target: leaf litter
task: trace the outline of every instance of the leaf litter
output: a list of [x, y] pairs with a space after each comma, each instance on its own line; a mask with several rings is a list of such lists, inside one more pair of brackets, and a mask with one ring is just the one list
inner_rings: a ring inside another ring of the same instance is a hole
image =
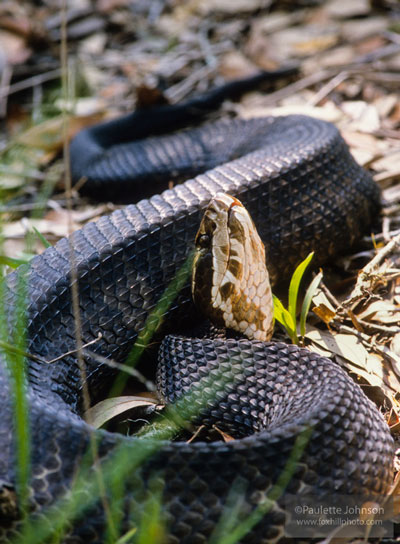
[[[378, 403], [390, 424], [396, 439], [399, 435], [400, 345], [400, 250], [398, 242], [400, 231], [400, 102], [399, 97], [400, 43], [399, 4], [394, 0], [305, 2], [265, 1], [240, 2], [190, 1], [128, 2], [124, 0], [99, 0], [95, 12], [89, 2], [70, 2], [67, 15], [73, 97], [70, 104], [61, 104], [59, 50], [61, 21], [58, 3], [48, 1], [39, 10], [35, 2], [4, 2], [0, 8], [0, 113], [4, 118], [9, 134], [0, 138], [3, 232], [5, 256], [14, 257], [23, 249], [23, 237], [29, 223], [53, 243], [70, 232], [65, 217], [66, 202], [61, 172], [53, 195], [43, 204], [44, 216], [37, 217], [37, 196], [50, 169], [57, 163], [61, 141], [57, 116], [67, 107], [71, 117], [71, 133], [101, 117], [107, 111], [116, 116], [132, 109], [135, 105], [158, 94], [166, 101], [177, 102], [213, 87], [226, 79], [245, 77], [259, 69], [272, 69], [295, 60], [299, 66], [299, 75], [264, 91], [256, 89], [237, 102], [225, 104], [221, 115], [233, 113], [244, 116], [304, 113], [334, 122], [341, 131], [356, 159], [371, 171], [383, 191], [382, 232], [368, 233], [353, 254], [337, 260], [334, 267], [324, 267], [324, 283], [313, 298], [312, 311], [304, 341], [344, 366]], [[112, 210], [116, 206], [93, 203], [75, 193], [73, 200], [73, 229]], [[34, 251], [41, 252], [44, 246], [38, 240]], [[18, 157], [9, 150], [17, 144]]]

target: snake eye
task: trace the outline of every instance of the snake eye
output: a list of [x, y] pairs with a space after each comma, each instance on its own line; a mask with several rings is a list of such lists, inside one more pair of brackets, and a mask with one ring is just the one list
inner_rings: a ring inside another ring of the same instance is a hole
[[210, 247], [210, 244], [211, 240], [210, 236], [206, 234], [201, 234], [203, 235], [200, 235], [197, 241], [197, 245], [202, 248], [206, 248]]

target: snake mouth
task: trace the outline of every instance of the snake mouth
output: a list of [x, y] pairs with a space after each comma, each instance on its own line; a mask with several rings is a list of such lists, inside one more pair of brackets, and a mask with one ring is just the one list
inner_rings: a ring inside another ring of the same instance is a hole
[[237, 198], [219, 192], [211, 201], [203, 216], [195, 242], [196, 252], [193, 265], [192, 282], [192, 293], [195, 304], [215, 325], [235, 330], [250, 338], [261, 340], [268, 340], [272, 334], [273, 315], [272, 296], [265, 260], [265, 250], [256, 228], [248, 212]]

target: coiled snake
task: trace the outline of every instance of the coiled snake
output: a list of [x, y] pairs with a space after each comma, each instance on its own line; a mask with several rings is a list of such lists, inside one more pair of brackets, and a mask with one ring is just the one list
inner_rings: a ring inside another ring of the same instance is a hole
[[[100, 355], [124, 363], [137, 337], [150, 322], [158, 326], [155, 306], [187, 260], [205, 207], [218, 191], [240, 197], [250, 213], [266, 246], [272, 282], [287, 278], [296, 263], [314, 249], [319, 263], [349, 248], [370, 225], [379, 208], [379, 192], [367, 173], [355, 163], [339, 133], [331, 124], [302, 116], [217, 121], [190, 130], [128, 143], [127, 121], [83, 131], [71, 145], [73, 177], [88, 176], [86, 190], [97, 196], [124, 196], [139, 177], [146, 187], [178, 172], [178, 177], [196, 175], [192, 180], [89, 224], [33, 260], [28, 270], [22, 269], [7, 278], [6, 304], [10, 328], [15, 322], [21, 273], [28, 275], [27, 351], [36, 356], [27, 361], [30, 457], [28, 509], [35, 524], [38, 542], [44, 542], [67, 510], [62, 540], [69, 543], [115, 541], [138, 523], [149, 495], [160, 493], [168, 543], [217, 542], [223, 516], [237, 488], [241, 499], [233, 517], [239, 522], [255, 512], [283, 473], [299, 436], [307, 429], [312, 429], [285, 491], [290, 494], [312, 493], [317, 496], [386, 493], [392, 476], [392, 440], [381, 415], [353, 381], [330, 360], [291, 345], [236, 339], [197, 339], [167, 336], [160, 347], [162, 365], [157, 378], [164, 397], [237, 437], [231, 442], [153, 442], [92, 429], [82, 418], [82, 390], [75, 350], [75, 324], [70, 287], [72, 262], [79, 281], [80, 330], [83, 344], [97, 339], [84, 354], [88, 385], [94, 399], [103, 380], [109, 381], [110, 369], [95, 358]], [[0, 496], [1, 542], [11, 541], [23, 526], [18, 499], [18, 445], [14, 418], [12, 358], [3, 354], [0, 369]], [[187, 281], [167, 309], [152, 343], [172, 330], [178, 332], [199, 319]], [[281, 538], [285, 512], [278, 509], [261, 514], [240, 537], [242, 542], [273, 542]], [[88, 449], [95, 440], [98, 459], [103, 459], [105, 495], [98, 491]], [[104, 506], [107, 501], [115, 523], [114, 539], [105, 536]], [[78, 487], [79, 504], [56, 502], [74, 485]], [[79, 486], [79, 470], [90, 472], [85, 484]], [[53, 365], [42, 362], [67, 354]], [[40, 523], [47, 510], [50, 523]], [[211, 395], [205, 397], [199, 381]], [[166, 131], [172, 126], [166, 114]]]

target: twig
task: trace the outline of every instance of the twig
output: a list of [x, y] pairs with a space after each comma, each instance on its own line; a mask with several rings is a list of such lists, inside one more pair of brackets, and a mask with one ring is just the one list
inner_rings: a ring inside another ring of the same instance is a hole
[[0, 118], [5, 117], [7, 112], [7, 98], [9, 94], [11, 78], [12, 76], [12, 69], [10, 65], [6, 64], [3, 69], [1, 74], [0, 83]]
[[391, 43], [371, 52], [359, 56], [355, 58], [352, 64], [369, 64], [373, 62], [381, 59], [387, 56], [390, 56], [399, 52], [400, 50], [400, 43]]
[[370, 80], [382, 83], [392, 83], [396, 84], [400, 83], [400, 74], [396, 72], [382, 72], [372, 71], [373, 70], [365, 72], [365, 77]]
[[210, 76], [214, 69], [207, 65], [196, 71], [192, 72], [192, 74], [182, 81], [170, 87], [165, 93], [168, 99], [173, 103], [178, 102], [181, 100], [191, 92], [198, 82]]
[[[386, 240], [386, 235], [387, 235], [391, 238], [396, 237], [394, 236], [400, 235], [400, 229], [396, 229], [392, 231], [388, 231], [387, 233], [378, 233], [373, 236], [364, 236], [363, 241], [370, 243], [382, 241]], [[395, 210], [399, 212], [399, 209]]]
[[343, 306], [347, 307], [352, 307], [364, 294], [370, 286], [370, 281], [371, 277], [376, 271], [383, 260], [393, 253], [396, 249], [400, 247], [400, 234], [393, 238], [390, 242], [380, 249], [373, 259], [361, 270], [358, 276], [356, 284], [353, 290], [347, 300], [343, 302]]
[[135, 378], [139, 381], [150, 391], [156, 391], [155, 385], [152, 381], [147, 379], [144, 375], [134, 368], [130, 366], [115, 361], [107, 358], [101, 355], [86, 349], [85, 350], [86, 346], [83, 347], [85, 355], [95, 360], [100, 363], [121, 371], [126, 373]]
[[366, 334], [361, 332], [356, 331], [352, 328], [348, 326], [336, 323], [334, 324], [335, 328], [339, 333], [343, 333], [355, 336], [360, 339], [361, 343], [370, 351], [378, 352], [383, 357], [390, 362], [395, 373], [399, 376], [400, 362], [400, 357], [387, 347], [377, 343]]
[[272, 93], [265, 97], [265, 105], [274, 105], [281, 100], [298, 92], [306, 88], [326, 80], [333, 76], [335, 72], [331, 70], [324, 70], [314, 73], [286, 86], [279, 90]]
[[357, 322], [365, 328], [371, 330], [371, 332], [380, 332], [394, 334], [400, 332], [400, 327], [397, 328], [393, 327], [389, 327], [364, 320], [357, 317]]
[[205, 427], [205, 425], [200, 425], [190, 438], [186, 442], [186, 444], [189, 444], [195, 440], [200, 433]]
[[329, 301], [333, 304], [334, 307], [338, 308], [342, 307], [340, 303], [334, 296], [324, 283], [325, 282], [321, 282], [320, 285], [321, 290], [322, 290], [327, 297]]
[[0, 89], [0, 100], [15, 93], [31, 88], [35, 86], [54, 79], [60, 77], [62, 72], [60, 68], [56, 69], [43, 74], [39, 74], [31, 77], [19, 82], [17, 82], [11, 85], [6, 89]]
[[[12, 353], [23, 356], [31, 360], [45, 365], [54, 363], [70, 355], [76, 354], [78, 350], [72, 350], [64, 353], [58, 357], [53, 359], [49, 361], [29, 352], [25, 350], [22, 350], [13, 345], [6, 342], [0, 340], [0, 348]], [[89, 342], [83, 346], [84, 348], [95, 343], [103, 336], [99, 332], [99, 336], [95, 339]]]
[[[0, 206], [0, 213], [10, 213], [25, 212], [34, 210], [39, 209], [43, 209], [43, 203], [31, 202], [31, 203], [16, 205], [5, 206], [3, 207]], [[57, 211], [61, 209], [60, 203], [50, 199], [46, 201], [46, 207]]]
[[[382, 138], [400, 139], [400, 131], [398, 130], [389, 129], [385, 128], [381, 128], [374, 131], [373, 134]], [[400, 77], [398, 81], [400, 82]], [[379, 176], [379, 175], [380, 174], [376, 175]]]
[[215, 54], [208, 38], [208, 32], [210, 25], [206, 19], [206, 23], [198, 34], [199, 44], [200, 48], [203, 53], [204, 59], [207, 65], [210, 69], [215, 70], [218, 63], [217, 58]]
[[383, 34], [385, 38], [386, 38], [391, 41], [391, 42], [399, 45], [400, 47], [400, 36], [398, 33], [391, 31], [385, 31]]
[[[87, 372], [83, 354], [82, 327], [81, 311], [79, 298], [77, 254], [73, 244], [71, 234], [73, 230], [72, 184], [69, 149], [68, 126], [69, 118], [65, 108], [63, 108], [63, 155], [65, 171], [65, 189], [68, 215], [69, 247], [70, 275], [70, 286], [72, 313], [74, 321], [74, 328], [73, 332], [76, 345], [76, 357], [82, 390], [82, 406], [84, 414], [90, 414], [89, 410], [91, 405], [89, 389], [87, 381]], [[107, 524], [108, 534], [111, 540], [115, 540], [116, 532], [115, 521], [111, 514], [111, 510], [104, 483], [98, 447], [98, 442], [93, 427], [89, 435], [90, 452], [92, 457], [101, 503], [104, 511]], [[60, 52], [62, 84], [64, 103], [67, 104], [69, 96], [68, 91], [69, 85], [67, 34], [67, 20], [68, 0], [62, 0], [61, 7], [61, 43]], [[91, 415], [88, 416], [87, 423], [91, 425]]]
[[[61, 355], [51, 360], [47, 361], [44, 361], [48, 364], [52, 364], [61, 360], [68, 356], [73, 355], [78, 353], [78, 349], [74, 349], [64, 353]], [[102, 338], [102, 334], [100, 333], [99, 333], [97, 338], [83, 345], [82, 344], [82, 349], [86, 348], [91, 345], [97, 342]]]
[[316, 106], [325, 98], [337, 87], [345, 80], [349, 77], [349, 73], [346, 71], [342, 71], [337, 74], [318, 91], [307, 103], [312, 106]]

